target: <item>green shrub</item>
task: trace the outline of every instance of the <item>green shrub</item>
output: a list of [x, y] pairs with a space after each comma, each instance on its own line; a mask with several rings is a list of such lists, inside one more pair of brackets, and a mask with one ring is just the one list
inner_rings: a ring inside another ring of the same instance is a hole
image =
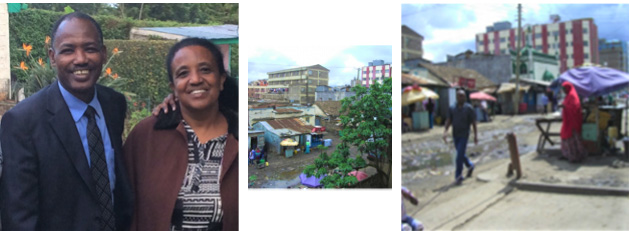
[[[22, 44], [28, 44], [34, 47], [32, 55], [36, 57], [47, 57], [47, 50], [37, 48], [44, 47], [45, 37], [49, 36], [53, 25], [55, 21], [66, 13], [37, 9], [28, 9], [15, 13], [9, 13], [9, 34], [11, 67], [20, 65], [22, 55], [16, 50], [22, 47]], [[183, 23], [171, 21], [151, 21], [127, 19], [109, 15], [95, 15], [94, 18], [100, 25], [103, 33], [104, 39], [113, 39], [120, 40], [129, 39], [131, 28], [136, 27], [164, 27], [199, 26], [215, 25], [219, 23], [209, 24], [201, 24]], [[17, 71], [18, 79], [25, 80], [27, 76]]]
[[109, 50], [116, 48], [125, 52], [111, 61], [112, 71], [126, 78], [126, 84], [120, 87], [120, 91], [128, 91], [136, 94], [134, 101], [145, 102], [149, 108], [163, 101], [164, 97], [171, 92], [168, 86], [168, 80], [165, 65], [165, 61], [168, 51], [175, 41], [165, 41], [153, 40], [149, 41], [131, 40], [105, 40], [105, 44]]
[[[116, 73], [125, 79], [125, 84], [114, 87], [120, 91], [135, 93], [135, 97], [128, 101], [145, 102], [149, 109], [161, 102], [166, 95], [170, 93], [165, 66], [165, 58], [169, 49], [175, 42], [171, 40], [151, 40], [147, 41], [135, 40], [128, 40], [132, 27], [165, 27], [188, 26], [203, 26], [203, 25], [170, 21], [145, 21], [126, 19], [108, 15], [96, 15], [95, 19], [101, 26], [109, 54], [115, 48], [125, 52], [111, 61], [112, 73]], [[32, 46], [30, 57], [42, 58], [47, 63], [47, 51], [46, 38], [50, 33], [51, 28], [55, 21], [65, 13], [36, 9], [28, 9], [17, 13], [9, 13], [9, 22], [11, 67], [20, 67], [20, 62], [27, 61], [27, 65], [31, 66], [26, 57], [22, 48], [24, 43]], [[234, 44], [231, 50], [231, 58], [232, 76], [238, 77], [238, 45]], [[25, 72], [12, 68], [19, 81], [23, 83], [33, 79]]]

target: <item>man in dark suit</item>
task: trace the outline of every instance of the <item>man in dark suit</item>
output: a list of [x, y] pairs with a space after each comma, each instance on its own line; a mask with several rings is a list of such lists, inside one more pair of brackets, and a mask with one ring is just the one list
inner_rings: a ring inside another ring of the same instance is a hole
[[126, 110], [125, 96], [109, 88], [96, 84], [107, 56], [100, 27], [90, 16], [76, 12], [64, 16], [55, 23], [51, 34], [52, 46], [48, 53], [52, 65], [56, 70], [58, 80], [21, 102], [3, 116], [0, 131], [0, 141], [5, 163], [0, 182], [1, 220], [3, 230], [128, 230], [132, 214], [132, 195], [122, 156], [122, 135]]

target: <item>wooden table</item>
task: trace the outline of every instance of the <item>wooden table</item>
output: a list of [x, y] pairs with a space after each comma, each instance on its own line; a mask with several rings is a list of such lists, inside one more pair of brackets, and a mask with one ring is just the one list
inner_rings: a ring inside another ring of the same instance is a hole
[[[559, 117], [553, 117], [551, 118], [538, 118], [535, 120], [536, 125], [540, 131], [541, 133], [539, 137], [537, 147], [537, 151], [538, 153], [542, 153], [544, 149], [546, 142], [548, 142], [552, 145], [554, 145], [554, 142], [549, 138], [552, 137], [559, 137], [561, 133], [551, 133], [549, 130], [551, 126], [551, 124], [556, 123], [561, 123], [563, 118]], [[545, 124], [545, 130], [543, 127]]]

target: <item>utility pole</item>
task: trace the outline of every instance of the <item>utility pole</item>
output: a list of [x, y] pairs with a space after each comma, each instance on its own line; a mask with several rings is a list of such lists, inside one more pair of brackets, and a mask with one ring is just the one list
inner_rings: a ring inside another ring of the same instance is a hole
[[516, 86], [514, 96], [514, 111], [516, 115], [519, 114], [519, 98], [520, 88], [519, 83], [520, 71], [521, 59], [520, 61], [521, 55], [521, 39], [522, 41], [521, 32], [521, 4], [518, 4], [518, 20], [517, 39], [516, 44], [517, 48], [516, 53]]

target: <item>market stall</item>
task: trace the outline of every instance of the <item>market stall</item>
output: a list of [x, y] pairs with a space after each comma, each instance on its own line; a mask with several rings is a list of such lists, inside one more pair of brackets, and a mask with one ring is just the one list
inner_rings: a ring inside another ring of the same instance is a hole
[[[615, 101], [606, 103], [612, 105], [605, 105], [604, 101], [597, 100], [597, 97], [606, 95], [629, 87], [629, 74], [610, 68], [594, 66], [583, 66], [568, 70], [560, 75], [559, 81], [567, 81], [573, 84], [579, 96], [584, 98], [588, 98], [587, 103], [582, 102], [582, 108], [586, 110], [584, 117], [584, 123], [582, 127], [582, 132], [585, 146], [590, 153], [600, 153], [602, 144], [606, 148], [613, 148], [614, 141], [620, 138], [620, 134], [622, 122], [622, 112], [627, 109], [626, 101], [622, 104], [617, 104]], [[625, 124], [625, 136], [627, 135], [626, 126]]]
[[[434, 100], [439, 99], [439, 95], [438, 95], [433, 91], [427, 88], [415, 85], [403, 88], [402, 99], [402, 106], [407, 106], [418, 102], [422, 102], [429, 98]], [[428, 111], [413, 111], [410, 118], [406, 118], [404, 122], [411, 126], [413, 130], [417, 130], [426, 129], [430, 127]]]
[[292, 157], [296, 146], [298, 146], [298, 142], [293, 140], [293, 139], [288, 138], [290, 139], [284, 139], [284, 140], [280, 142], [280, 144], [285, 153], [285, 155], [288, 159], [288, 157]]

